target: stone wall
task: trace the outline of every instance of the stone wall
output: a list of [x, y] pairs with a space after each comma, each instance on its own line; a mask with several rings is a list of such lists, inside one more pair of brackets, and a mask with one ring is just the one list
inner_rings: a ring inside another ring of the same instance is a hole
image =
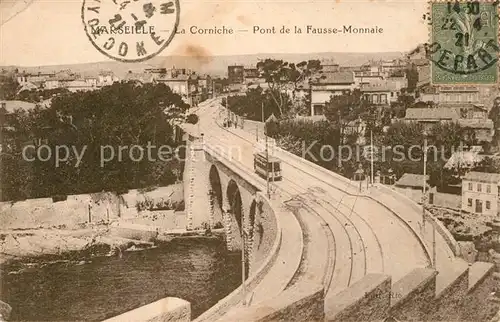
[[434, 196], [433, 202], [432, 204], [436, 206], [450, 208], [457, 209], [461, 209], [461, 196], [459, 195], [446, 193], [436, 192], [431, 192]]
[[127, 312], [104, 321], [102, 322], [136, 322], [140, 321], [155, 322], [163, 321], [164, 322], [187, 322], [191, 321], [191, 306], [189, 302], [178, 298], [168, 297]]
[[263, 263], [265, 261], [273, 246], [277, 235], [277, 226], [276, 215], [270, 204], [266, 202], [262, 202], [262, 214], [260, 211], [259, 206], [257, 206], [255, 221], [253, 229], [254, 233], [253, 234], [251, 258], [251, 267], [250, 274], [254, 273]]
[[417, 268], [391, 286], [391, 280], [389, 276], [378, 274], [370, 274], [336, 295], [327, 295], [325, 299], [325, 320], [330, 321], [365, 321], [382, 320], [391, 317], [399, 321], [484, 321], [492, 316], [495, 312], [485, 312], [483, 308], [495, 285], [493, 273], [493, 264], [477, 262], [469, 266], [458, 265], [453, 271], [440, 273], [446, 275], [438, 283], [437, 278], [437, 272], [428, 268]]
[[202, 228], [203, 224], [209, 224], [210, 220], [210, 215], [208, 209], [210, 209], [210, 202], [208, 192], [208, 175], [210, 168], [210, 163], [206, 162], [203, 147], [203, 138], [194, 137], [190, 135], [186, 143], [186, 158], [183, 176], [184, 186], [185, 211], [187, 219], [187, 230]]
[[360, 321], [372, 321], [385, 318], [390, 305], [391, 283], [391, 277], [381, 274], [369, 274], [343, 291], [333, 296], [327, 296], [325, 299], [325, 320], [338, 322], [351, 321], [355, 322]]
[[437, 272], [431, 269], [421, 268], [420, 269], [416, 269], [395, 283], [393, 287], [393, 292], [391, 300], [391, 308], [389, 314], [397, 319], [402, 321], [411, 320], [424, 320], [431, 310], [431, 306], [434, 301], [436, 290], [436, 278]]
[[284, 321], [289, 322], [316, 321], [324, 321], [324, 291], [321, 285], [304, 284], [301, 286], [295, 286], [283, 292], [279, 297], [269, 300], [262, 304], [246, 308], [245, 307], [233, 310], [231, 313], [218, 320], [218, 322], [249, 322], [253, 321], [264, 322]]

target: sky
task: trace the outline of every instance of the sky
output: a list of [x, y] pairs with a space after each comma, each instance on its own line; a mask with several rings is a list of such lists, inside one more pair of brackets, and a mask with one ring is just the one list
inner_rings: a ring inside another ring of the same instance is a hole
[[[428, 28], [421, 17], [427, 12], [427, 2], [402, 0], [387, 1], [367, 0], [290, 0], [286, 1], [268, 0], [180, 0], [180, 15], [179, 30], [186, 29], [187, 34], [177, 34], [167, 48], [162, 51], [160, 56], [193, 54], [186, 48], [196, 48], [205, 55], [226, 55], [268, 53], [348, 52], [387, 52], [412, 50], [417, 44], [428, 42]], [[2, 25], [0, 31], [0, 65], [32, 66], [111, 61], [94, 47], [86, 36], [81, 18], [82, 0], [0, 0], [0, 16]], [[378, 27], [384, 29], [382, 34], [338, 34], [334, 35], [290, 34], [253, 34], [253, 25], [265, 28], [275, 27], [277, 32], [284, 25], [291, 28], [296, 25], [305, 30], [306, 25], [322, 28], [340, 27], [347, 25], [364, 28]], [[188, 30], [192, 25], [200, 28], [223, 27], [249, 31], [237, 32], [231, 35], [191, 35]], [[158, 3], [167, 2], [159, 0], [138, 0], [145, 2], [152, 1]]]

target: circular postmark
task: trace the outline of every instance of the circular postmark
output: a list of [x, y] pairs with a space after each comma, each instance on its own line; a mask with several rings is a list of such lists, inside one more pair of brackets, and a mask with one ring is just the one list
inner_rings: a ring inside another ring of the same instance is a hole
[[432, 24], [432, 43], [426, 46], [427, 56], [440, 71], [436, 73], [447, 73], [457, 75], [468, 75], [489, 72], [496, 75], [496, 64], [498, 60], [498, 20], [497, 3], [477, 1], [467, 2], [435, 2], [431, 4]]
[[87, 37], [96, 49], [109, 58], [123, 62], [139, 62], [147, 60], [162, 52], [171, 42], [177, 31], [180, 13], [179, 0], [83, 0], [81, 15]]

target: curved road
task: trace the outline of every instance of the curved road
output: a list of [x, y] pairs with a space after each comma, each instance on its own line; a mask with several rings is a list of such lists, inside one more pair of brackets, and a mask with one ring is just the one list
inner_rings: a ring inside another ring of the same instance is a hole
[[[349, 286], [369, 273], [382, 273], [391, 275], [393, 283], [417, 267], [430, 267], [430, 261], [424, 249], [412, 231], [399, 217], [377, 202], [365, 196], [357, 194], [357, 187], [332, 176], [321, 180], [304, 171], [304, 164], [288, 156], [277, 153], [282, 162], [283, 180], [273, 183], [273, 199], [282, 200], [292, 210], [299, 220], [305, 236], [305, 254], [299, 269], [290, 285], [300, 278], [305, 278], [325, 285], [325, 292], [330, 296]], [[225, 154], [234, 158], [253, 172], [253, 155], [256, 142], [254, 136], [239, 129], [230, 129], [222, 128], [219, 123], [221, 117], [219, 100], [213, 99], [200, 104], [197, 112], [200, 117], [199, 124], [194, 127], [204, 134], [205, 143], [218, 148]], [[253, 303], [269, 298], [273, 293], [263, 295], [258, 293]]]

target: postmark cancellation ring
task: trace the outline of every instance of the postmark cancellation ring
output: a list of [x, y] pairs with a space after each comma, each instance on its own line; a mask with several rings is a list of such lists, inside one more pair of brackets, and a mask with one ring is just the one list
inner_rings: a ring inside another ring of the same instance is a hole
[[81, 17], [87, 37], [95, 48], [104, 55], [112, 59], [123, 62], [141, 62], [152, 58], [164, 50], [170, 43], [176, 34], [179, 22], [180, 12], [179, 0], [82, 0]]

